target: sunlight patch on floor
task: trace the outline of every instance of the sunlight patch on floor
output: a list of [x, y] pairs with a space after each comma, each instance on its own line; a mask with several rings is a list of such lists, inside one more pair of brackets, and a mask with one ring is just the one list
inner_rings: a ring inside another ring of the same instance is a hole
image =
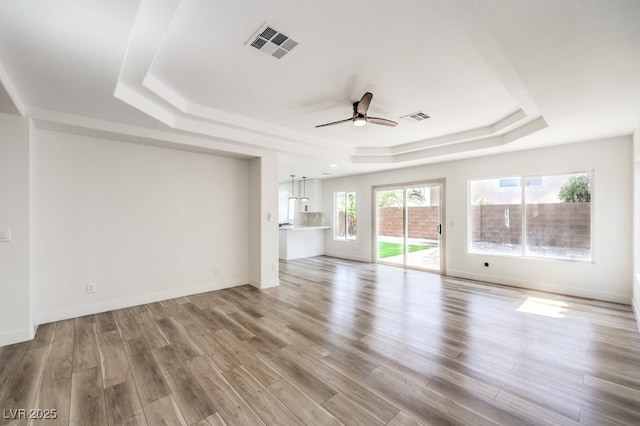
[[567, 312], [568, 304], [564, 302], [542, 298], [528, 297], [517, 310], [518, 312], [522, 312], [554, 318], [565, 318], [564, 312]]

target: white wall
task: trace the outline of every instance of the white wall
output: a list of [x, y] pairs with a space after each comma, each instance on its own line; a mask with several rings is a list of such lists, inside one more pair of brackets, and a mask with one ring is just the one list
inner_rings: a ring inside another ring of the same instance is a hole
[[[548, 291], [626, 303], [630, 303], [632, 290], [631, 276], [632, 272], [632, 169], [631, 165], [632, 147], [631, 136], [608, 139], [472, 159], [327, 180], [323, 181], [323, 211], [331, 211], [333, 204], [332, 198], [335, 191], [357, 191], [358, 240], [354, 242], [334, 241], [330, 232], [326, 236], [325, 251], [327, 255], [371, 262], [373, 258], [373, 223], [372, 186], [442, 178], [446, 178], [446, 270], [449, 275]], [[467, 253], [467, 179], [486, 178], [514, 175], [570, 172], [594, 169], [593, 199], [595, 228], [592, 263], [524, 259], [472, 254]], [[491, 266], [487, 270], [482, 264], [488, 260]]]
[[[249, 269], [249, 242], [248, 161], [146, 146], [41, 130], [37, 130], [38, 199], [37, 222], [39, 241], [37, 256], [39, 260], [38, 284], [40, 323], [193, 293], [248, 283]], [[86, 294], [87, 281], [97, 284], [96, 294]], [[214, 274], [214, 267], [219, 267], [219, 274]]]
[[249, 228], [250, 235], [249, 248], [250, 263], [249, 276], [249, 284], [261, 289], [267, 288], [279, 285], [278, 248], [278, 188], [277, 177], [278, 160], [276, 154], [266, 154], [262, 157], [250, 160], [249, 165], [249, 185], [250, 189], [249, 198], [250, 221]]
[[634, 199], [633, 216], [634, 218], [633, 231], [633, 305], [635, 316], [640, 331], [640, 125], [636, 130], [633, 136], [633, 141], [634, 149], [633, 153], [634, 163], [633, 161], [634, 174], [633, 201]]
[[0, 311], [0, 346], [2, 345], [32, 338], [34, 334], [33, 312], [30, 295], [30, 266], [29, 257], [31, 233], [29, 212], [30, 208], [30, 177], [31, 169], [30, 158], [29, 119], [0, 113], [0, 229], [11, 229], [12, 242], [0, 242], [0, 296], [3, 305]]

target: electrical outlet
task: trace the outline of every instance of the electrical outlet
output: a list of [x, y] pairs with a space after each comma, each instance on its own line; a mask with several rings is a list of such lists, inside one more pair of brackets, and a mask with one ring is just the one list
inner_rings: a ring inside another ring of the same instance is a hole
[[94, 283], [89, 282], [86, 286], [86, 290], [88, 294], [91, 294], [96, 292], [96, 284]]
[[10, 242], [11, 240], [11, 229], [0, 229], [0, 242]]
[[220, 275], [221, 271], [221, 268], [219, 266], [215, 266], [214, 269], [214, 275]]
[[273, 272], [277, 271], [277, 265], [276, 263], [272, 263], [272, 270]]

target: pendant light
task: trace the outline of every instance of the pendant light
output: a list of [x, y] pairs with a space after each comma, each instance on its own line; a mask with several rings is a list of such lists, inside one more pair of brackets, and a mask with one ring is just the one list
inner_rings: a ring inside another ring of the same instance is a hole
[[306, 195], [306, 177], [303, 176], [302, 178], [303, 180], [303, 186], [304, 190], [303, 194], [304, 194], [300, 199], [301, 201], [305, 201], [305, 202], [309, 200], [309, 199]]
[[291, 194], [289, 198], [287, 199], [291, 200], [295, 200], [299, 199], [294, 195], [294, 181], [295, 175], [290, 175], [291, 177]]

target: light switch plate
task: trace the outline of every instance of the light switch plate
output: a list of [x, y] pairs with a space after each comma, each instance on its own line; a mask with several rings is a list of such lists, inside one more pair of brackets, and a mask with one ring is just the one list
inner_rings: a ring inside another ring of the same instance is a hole
[[10, 242], [11, 240], [11, 230], [8, 228], [4, 229], [0, 229], [0, 242]]

